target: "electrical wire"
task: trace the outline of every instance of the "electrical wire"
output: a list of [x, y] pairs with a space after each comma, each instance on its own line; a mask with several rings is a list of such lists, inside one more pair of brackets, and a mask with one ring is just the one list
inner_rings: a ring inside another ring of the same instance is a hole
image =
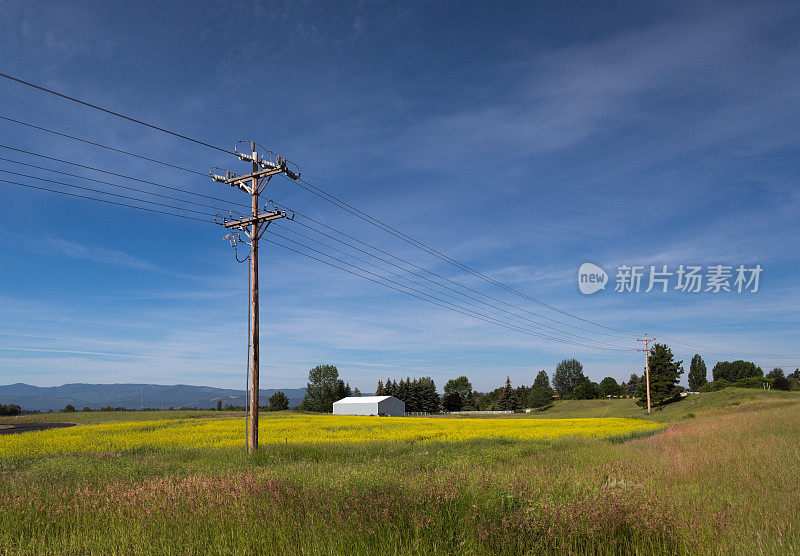
[[73, 193], [42, 187], [1, 179], [0, 182], [33, 189], [50, 192], [73, 197], [96, 201], [108, 204], [126, 207], [156, 213], [207, 223], [213, 223], [213, 221], [169, 212], [112, 201], [79, 194]]
[[230, 154], [234, 154], [233, 152], [187, 136], [146, 122], [111, 110], [41, 86], [4, 73], [0, 73], [0, 77], [10, 80], [15, 82], [38, 90], [106, 113], [155, 130], [213, 149]]
[[[473, 293], [536, 317], [564, 326], [596, 334], [618, 338], [622, 336], [629, 338], [629, 334], [612, 333], [600, 331], [561, 321], [526, 309], [470, 287], [422, 267], [361, 240], [300, 212], [273, 201], [276, 206], [292, 212], [296, 215], [311, 221], [333, 232], [348, 238], [358, 243], [419, 270], [446, 282]], [[340, 243], [399, 268], [403, 268], [353, 245], [295, 219], [295, 223]], [[439, 283], [407, 269], [402, 269], [423, 279]], [[443, 287], [448, 288], [443, 284], [439, 284]], [[472, 300], [476, 298], [469, 296]]]
[[[88, 177], [61, 171], [54, 169], [18, 161], [2, 157], [0, 157], [0, 160], [19, 165], [25, 166], [59, 174], [77, 178], [115, 187], [168, 199], [191, 204], [197, 206], [205, 207], [214, 209], [218, 211], [227, 212], [229, 209], [188, 200], [161, 194], [149, 191], [131, 187], [113, 183]], [[234, 211], [241, 215], [240, 211]]]
[[[296, 244], [346, 265], [376, 277], [371, 278], [348, 269], [321, 259], [267, 238], [262, 239], [291, 251], [327, 265], [349, 273], [398, 292], [449, 310], [498, 326], [530, 335], [545, 339], [592, 349], [611, 349], [617, 351], [634, 351], [634, 348], [609, 347], [605, 345], [589, 344], [554, 337], [527, 329], [517, 325], [496, 319], [443, 300], [401, 284], [397, 288], [380, 280], [393, 281], [381, 276], [321, 252], [303, 244], [284, 237], [279, 236], [286, 240]], [[146, 211], [211, 224], [215, 224], [212, 221], [170, 212], [118, 202], [47, 188], [0, 179], [0, 183], [4, 183], [37, 190], [57, 193], [63, 195]], [[797, 357], [795, 356], [782, 356], [761, 354], [762, 357]], [[137, 201], [147, 202], [141, 199], [130, 198]]]
[[6, 116], [0, 115], [0, 119], [42, 131], [73, 140], [81, 142], [126, 155], [187, 172], [193, 174], [206, 175], [204, 173], [169, 163], [161, 161], [145, 156], [133, 153], [106, 145], [53, 130], [11, 118]]
[[47, 182], [55, 184], [102, 194], [155, 205], [201, 215], [215, 217], [215, 213], [209, 213], [172, 205], [157, 202], [110, 192], [88, 187], [76, 185], [40, 177], [14, 172], [7, 170], [0, 170], [0, 172]]
[[251, 274], [248, 268], [248, 309], [247, 332], [247, 350], [246, 373], [246, 394], [245, 405], [246, 427], [246, 432], [245, 437], [246, 447], [249, 448], [249, 430], [250, 408], [250, 365], [251, 343], [251, 304], [252, 298], [251, 294], [252, 290], [251, 281]]
[[[0, 148], [2, 148], [36, 157], [41, 158], [90, 170], [147, 184], [204, 198], [218, 201], [247, 208], [250, 208], [249, 205], [207, 195], [146, 180], [90, 166], [45, 155], [6, 145], [0, 144]], [[208, 176], [205, 173], [200, 175]]]
[[[450, 257], [360, 210], [318, 187], [303, 179], [291, 181], [302, 183], [300, 187], [312, 193], [361, 219], [451, 265], [518, 296], [548, 309], [596, 327], [627, 334], [633, 331], [609, 326], [578, 316], [546, 303], [494, 279]], [[164, 128], [76, 98], [4, 73], [0, 73], [1, 77], [38, 90], [129, 121], [215, 150], [235, 155], [232, 151], [187, 136]], [[92, 142], [8, 118], [3, 117], [8, 121], [32, 127], [74, 139], [94, 144]], [[96, 145], [127, 154], [131, 153], [98, 144]]]
[[[264, 237], [265, 241], [279, 246], [312, 259], [404, 294], [432, 304], [482, 321], [491, 324], [537, 337], [563, 343], [594, 349], [612, 349], [616, 351], [633, 351], [633, 348], [612, 348], [575, 342], [553, 337], [523, 328], [519, 326], [492, 318], [445, 301], [440, 303], [427, 297], [436, 298], [423, 292], [419, 295], [412, 293], [413, 289], [402, 285], [396, 287], [381, 281], [381, 279], [391, 282], [390, 280], [340, 260], [302, 244], [300, 245], [320, 254], [377, 277], [380, 279], [371, 278], [308, 254]], [[4, 183], [93, 201], [187, 219], [214, 225], [213, 221], [193, 217], [104, 199], [11, 181], [0, 179], [0, 183]], [[412, 291], [408, 291], [400, 288], [406, 288]]]
[[[470, 303], [447, 293], [434, 290], [438, 295], [442, 295], [473, 307], [485, 306], [493, 309], [492, 313], [496, 316], [498, 312], [551, 330], [557, 333], [566, 335], [592, 342], [596, 342], [596, 338], [590, 338], [556, 328], [499, 307], [440, 284], [423, 276], [403, 268], [385, 259], [371, 255], [377, 259], [421, 278], [480, 304]], [[368, 260], [359, 257], [314, 238], [283, 226], [276, 221], [271, 224], [278, 226], [282, 229], [340, 253], [377, 269], [421, 287], [433, 289], [430, 286], [410, 279], [405, 276], [377, 265]], [[353, 248], [363, 252], [363, 251], [354, 246]]]
[[[330, 194], [303, 179], [299, 179], [294, 182], [300, 182], [306, 186], [300, 185], [305, 189], [377, 227], [459, 268], [537, 304], [570, 317], [601, 328], [623, 332], [629, 332], [624, 330], [606, 326], [572, 314], [532, 297], [491, 278], [465, 265], [422, 243]], [[222, 148], [120, 113], [76, 98], [1, 72], [0, 76], [15, 82], [106, 113], [174, 136], [201, 145], [223, 152], [236, 155], [232, 151]]]
[[318, 250], [314, 248], [281, 235], [273, 231], [269, 235], [276, 236], [316, 253], [334, 260], [397, 286], [409, 290], [427, 298], [417, 297], [427, 301], [429, 297], [439, 302], [434, 304], [448, 308], [457, 307], [462, 314], [467, 314], [476, 318], [515, 329], [542, 338], [560, 342], [598, 349], [608, 349], [620, 351], [636, 351], [632, 348], [626, 348], [598, 342], [594, 345], [580, 343], [552, 336], [525, 328], [518, 325], [497, 319], [489, 315], [472, 310], [411, 287], [381, 275], [375, 273]]
[[[537, 337], [542, 337], [542, 335], [519, 327], [515, 325], [498, 322], [473, 314], [433, 301], [382, 282], [321, 259], [275, 241], [269, 239], [265, 236], [263, 240], [327, 265], [354, 275], [396, 291], [449, 310], [499, 326]], [[593, 349], [604, 349], [597, 346], [583, 344], [566, 340], [554, 339], [556, 341]], [[620, 351], [635, 351], [635, 348], [619, 348]]]
[[358, 209], [301, 178], [297, 180], [289, 180], [296, 184], [303, 183], [299, 187], [325, 200], [343, 210], [413, 246], [418, 248], [443, 261], [505, 290], [546, 308], [591, 325], [605, 329], [629, 334], [634, 332], [628, 330], [612, 327], [583, 318], [548, 304], [538, 299], [521, 292], [474, 269], [409, 236], [404, 233]]

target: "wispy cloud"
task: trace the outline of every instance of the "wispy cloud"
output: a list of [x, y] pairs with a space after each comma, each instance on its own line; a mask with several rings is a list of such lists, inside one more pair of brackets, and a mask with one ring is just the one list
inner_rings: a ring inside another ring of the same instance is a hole
[[82, 243], [59, 238], [50, 237], [45, 239], [32, 241], [33, 249], [40, 253], [53, 256], [59, 256], [111, 265], [148, 271], [156, 271], [161, 269], [146, 261], [119, 250], [87, 245]]

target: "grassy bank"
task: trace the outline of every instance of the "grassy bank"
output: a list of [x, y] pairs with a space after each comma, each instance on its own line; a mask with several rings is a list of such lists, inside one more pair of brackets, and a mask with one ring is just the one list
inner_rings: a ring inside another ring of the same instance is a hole
[[709, 554], [752, 553], [785, 554], [800, 553], [800, 396], [733, 392], [702, 399], [703, 410], [673, 409], [672, 422], [663, 433], [619, 444], [588, 438], [524, 441], [474, 439], [461, 442], [272, 445], [252, 459], [239, 449], [196, 450], [48, 457], [21, 463], [0, 464], [0, 551], [10, 554], [41, 553], [226, 553], [391, 554], [658, 553]]

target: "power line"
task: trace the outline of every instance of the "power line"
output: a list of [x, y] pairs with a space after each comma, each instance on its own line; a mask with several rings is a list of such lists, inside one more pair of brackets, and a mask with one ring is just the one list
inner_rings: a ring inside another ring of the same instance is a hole
[[616, 346], [610, 347], [605, 347], [610, 344], [600, 345], [595, 345], [585, 344], [547, 335], [543, 333], [530, 330], [514, 324], [503, 321], [482, 313], [468, 309], [460, 305], [447, 301], [435, 296], [408, 286], [381, 275], [376, 274], [370, 271], [347, 262], [343, 260], [281, 235], [271, 231], [271, 235], [276, 236], [314, 252], [371, 275], [375, 277], [409, 290], [423, 296], [429, 297], [443, 304], [456, 307], [462, 311], [469, 313], [472, 316], [478, 315], [490, 322], [510, 326], [535, 336], [555, 341], [599, 349], [608, 349], [622, 351], [631, 351], [631, 348], [624, 348]]
[[[380, 279], [376, 280], [350, 271], [337, 265], [328, 264], [389, 288], [444, 308], [481, 320], [485, 322], [545, 339], [595, 349], [628, 350], [624, 348], [587, 344], [547, 335], [474, 311], [405, 285], [357, 266], [285, 237], [278, 234], [273, 234], [286, 240]], [[4, 179], [0, 179], [0, 183], [4, 183], [37, 190], [44, 191], [120, 206], [208, 223], [213, 223], [212, 221], [185, 215], [98, 198]], [[211, 216], [213, 215], [170, 205], [163, 204], [134, 197], [116, 194], [99, 190], [9, 171], [3, 171], [6, 173], [46, 181], [57, 184], [135, 201]], [[390, 286], [379, 280], [384, 280], [397, 285], [398, 287]], [[271, 242], [286, 248], [287, 246], [271, 241]], [[297, 252], [309, 257], [308, 253]], [[321, 260], [314, 257], [310, 257], [316, 260]]]
[[[611, 327], [574, 315], [521, 292], [487, 276], [455, 260], [427, 245], [422, 243], [345, 202], [303, 179], [297, 179], [307, 187], [300, 186], [344, 210], [423, 250], [436, 257], [495, 285], [544, 307], [594, 326], [626, 333], [630, 331]], [[235, 155], [236, 153], [228, 150], [146, 122], [47, 88], [1, 72], [0, 76], [15, 82], [115, 116], [219, 151]]]
[[325, 200], [343, 210], [415, 247], [420, 249], [435, 257], [496, 286], [546, 308], [594, 326], [627, 334], [633, 331], [612, 327], [583, 318], [553, 306], [517, 290], [449, 257], [435, 249], [415, 239], [343, 201], [301, 178], [295, 182], [303, 189]]
[[115, 187], [146, 194], [191, 204], [197, 206], [210, 208], [227, 213], [228, 210], [220, 207], [197, 202], [161, 194], [149, 191], [131, 187], [113, 183], [88, 177], [61, 171], [36, 165], [13, 160], [8, 158], [0, 157], [0, 160], [16, 164], [56, 173]]
[[[45, 155], [6, 145], [0, 144], [0, 148], [10, 150], [28, 155], [78, 167], [130, 180], [180, 192], [243, 207], [248, 207], [248, 205], [212, 196], [210, 196], [187, 190], [162, 184], [155, 182], [134, 177], [74, 162]], [[200, 174], [205, 176], [207, 174]]]
[[120, 206], [166, 215], [207, 223], [213, 223], [212, 221], [184, 215], [172, 213], [150, 208], [137, 206], [83, 195], [47, 188], [6, 180], [0, 179], [0, 182], [33, 189], [55, 193], [63, 195], [85, 199]]
[[[488, 317], [484, 318], [481, 314], [443, 300], [439, 303], [426, 298], [357, 273], [271, 240], [264, 238], [274, 244], [317, 261], [399, 292], [449, 310], [492, 324], [542, 338], [593, 349], [610, 349], [622, 351], [630, 351], [626, 348], [611, 348], [600, 345], [592, 345], [553, 337], [526, 329], [516, 325]], [[155, 213], [212, 224], [212, 221], [170, 212], [87, 196], [8, 180], [0, 179], [0, 183], [4, 183], [37, 190], [55, 193], [78, 198]], [[386, 278], [375, 274], [330, 256], [288, 238], [283, 238], [287, 240], [339, 261], [352, 267], [386, 280]], [[784, 356], [759, 354], [760, 357], [796, 357], [794, 356]], [[124, 197], [129, 199], [141, 202], [149, 202], [145, 200], [132, 197]], [[115, 195], [105, 192], [93, 190], [101, 193]], [[418, 292], [424, 295], [429, 295], [422, 292]], [[447, 306], [456, 305], [456, 308]], [[408, 286], [398, 284], [402, 287]]]
[[[465, 285], [420, 266], [406, 259], [397, 256], [328, 225], [321, 221], [273, 201], [276, 206], [286, 209], [331, 231], [376, 251], [410, 266], [420, 271], [475, 294], [482, 296], [507, 306], [548, 321], [568, 327], [596, 334], [617, 337], [622, 335], [618, 333], [609, 333], [586, 328], [554, 319], [545, 315], [531, 311]], [[295, 223], [322, 235], [380, 260], [383, 259], [313, 227], [294, 219]], [[427, 280], [429, 279], [405, 268], [404, 270]], [[399, 265], [392, 265], [401, 268]], [[447, 288], [442, 283], [441, 286]]]
[[15, 82], [65, 99], [109, 114], [174, 136], [213, 149], [230, 154], [234, 154], [233, 152], [193, 138], [166, 129], [120, 113], [99, 106], [56, 91], [23, 80], [0, 72], [0, 76]]
[[4, 170], [0, 170], [0, 172], [33, 179], [44, 181], [55, 184], [102, 194], [155, 205], [197, 214], [214, 217], [216, 214], [203, 212], [176, 206], [124, 195], [108, 192], [101, 190], [67, 183], [40, 177]]
[[[413, 275], [421, 278], [440, 287], [453, 292], [463, 297], [476, 302], [481, 305], [467, 302], [447, 293], [434, 290], [438, 295], [442, 295], [473, 307], [485, 306], [494, 310], [492, 314], [502, 313], [531, 323], [541, 327], [547, 328], [555, 332], [592, 342], [604, 343], [593, 338], [589, 338], [556, 328], [507, 310], [464, 293], [439, 283], [424, 276], [404, 268], [380, 257], [376, 256], [349, 244], [342, 242], [349, 246], [374, 258]], [[433, 289], [429, 286], [410, 279], [405, 276], [382, 267], [372, 262], [337, 248], [319, 240], [286, 227], [280, 226], [285, 230], [352, 258], [370, 266], [421, 287]]]
[[[296, 253], [327, 265], [338, 269], [404, 294], [458, 313], [499, 326], [538, 337], [542, 337], [542, 335], [519, 327], [512, 324], [506, 324], [489, 319], [438, 303], [399, 288], [387, 284], [375, 279], [364, 276], [348, 269], [326, 261], [293, 248], [271, 240], [266, 237], [262, 239]], [[562, 340], [554, 339], [557, 341], [594, 349], [603, 349], [595, 346]], [[620, 350], [631, 351], [633, 348], [620, 348]]]
[[99, 143], [60, 132], [28, 123], [8, 117], [0, 115], [0, 119], [8, 121], [35, 129], [95, 146], [158, 164], [181, 170], [186, 172], [205, 176], [207, 174], [190, 169], [154, 159], [149, 157], [137, 154]]
[[[405, 259], [396, 256], [368, 243], [364, 242], [353, 236], [329, 226], [318, 220], [306, 215], [292, 209], [287, 209], [293, 211], [298, 215], [312, 221], [321, 226], [336, 233], [355, 241], [360, 244], [375, 250], [436, 277], [477, 294], [527, 313], [561, 325], [596, 334], [600, 334], [612, 336], [617, 336], [623, 334], [627, 335], [624, 329], [603, 326], [607, 329], [614, 330], [618, 330], [619, 334], [611, 334], [585, 328], [553, 319], [543, 315], [526, 310], [518, 306], [479, 291], [459, 283], [415, 264]], [[797, 357], [797, 354], [780, 354], [776, 355], [751, 352], [741, 352], [716, 347], [690, 343], [677, 339], [665, 336], [662, 336], [663, 340], [671, 343], [677, 346], [686, 345], [698, 349], [725, 354], [737, 354], [745, 356], [764, 358], [775, 357]], [[299, 221], [294, 221], [298, 224], [345, 245], [383, 261], [392, 264], [391, 262], [369, 253], [320, 230]], [[426, 278], [407, 269], [402, 269], [424, 279]], [[313, 193], [325, 199], [321, 194], [311, 191]], [[563, 314], [573, 316], [569, 313], [559, 310]], [[592, 321], [584, 321], [593, 324], [600, 324]], [[569, 331], [558, 331], [569, 335]], [[344, 208], [342, 209], [352, 213], [349, 209]], [[283, 206], [278, 203], [274, 203], [278, 206]], [[399, 265], [392, 265], [401, 268]], [[299, 180], [305, 182], [305, 180]]]
[[[600, 328], [627, 334], [631, 331], [609, 326], [583, 318], [546, 303], [494, 279], [448, 256], [358, 209], [305, 180], [300, 180], [302, 188], [316, 195], [367, 222], [432, 255], [458, 268], [536, 304], [569, 317]], [[109, 114], [206, 147], [230, 154], [236, 155], [236, 153], [228, 150], [149, 123], [44, 87], [23, 80], [0, 72], [0, 76], [15, 82]], [[3, 119], [32, 127], [120, 152], [157, 162], [151, 159], [64, 134], [8, 118]]]

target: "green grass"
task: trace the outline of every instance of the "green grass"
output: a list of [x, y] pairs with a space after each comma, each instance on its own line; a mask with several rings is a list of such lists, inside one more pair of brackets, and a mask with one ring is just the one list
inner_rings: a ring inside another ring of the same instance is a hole
[[[151, 452], [44, 458], [19, 464], [0, 461], [0, 554], [72, 553], [179, 554], [198, 553], [379, 554], [795, 554], [800, 553], [800, 394], [729, 389], [676, 403], [653, 417], [670, 423], [664, 432], [620, 443], [576, 438], [531, 442], [499, 440], [420, 444], [388, 442], [315, 446], [278, 445], [249, 458], [243, 450]], [[604, 400], [596, 403], [566, 401], [539, 415], [548, 417], [630, 416], [628, 400]]]
[[[561, 400], [557, 401], [549, 408], [543, 411], [534, 411], [524, 414], [515, 414], [487, 415], [486, 418], [517, 418], [521, 417], [534, 418], [578, 418], [611, 417], [648, 419], [666, 423], [678, 421], [685, 418], [687, 414], [701, 415], [713, 411], [725, 409], [732, 404], [757, 405], [769, 404], [794, 403], [800, 398], [800, 392], [767, 391], [758, 389], [727, 388], [716, 392], [690, 395], [680, 401], [660, 407], [653, 408], [652, 415], [648, 417], [645, 410], [636, 404], [635, 399]], [[474, 415], [462, 416], [450, 416], [450, 418], [467, 417], [475, 417]]]

